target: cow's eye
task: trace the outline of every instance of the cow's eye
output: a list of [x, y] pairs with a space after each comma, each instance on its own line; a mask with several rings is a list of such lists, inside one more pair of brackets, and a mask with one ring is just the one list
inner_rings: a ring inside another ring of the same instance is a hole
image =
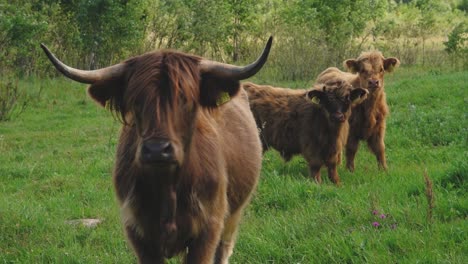
[[383, 73], [384, 72], [384, 68], [381, 68], [380, 71], [380, 73]]

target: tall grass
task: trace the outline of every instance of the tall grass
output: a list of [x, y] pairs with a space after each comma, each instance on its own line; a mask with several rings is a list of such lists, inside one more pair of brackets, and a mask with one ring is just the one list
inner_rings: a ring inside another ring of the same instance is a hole
[[[342, 167], [338, 168], [344, 186], [336, 187], [325, 178], [320, 186], [307, 177], [306, 163], [300, 156], [285, 164], [274, 150], [267, 152], [264, 158], [260, 184], [241, 224], [239, 236], [231, 262], [240, 263], [468, 263], [468, 220], [467, 178], [468, 172], [467, 94], [468, 72], [427, 71], [421, 68], [402, 68], [387, 76], [386, 87], [391, 114], [388, 120], [386, 142], [389, 169], [387, 173], [380, 171], [372, 154], [362, 144], [357, 156], [355, 173], [349, 173]], [[20, 82], [19, 86], [26, 94], [36, 94], [42, 86], [42, 91], [20, 117], [0, 124], [0, 263], [133, 263], [135, 259], [125, 240], [111, 181], [111, 174], [119, 125], [110, 114], [86, 97], [84, 86], [59, 78], [54, 80], [29, 79]], [[67, 224], [70, 219], [96, 218], [104, 221], [95, 228]], [[290, 82], [281, 85], [293, 87], [303, 87], [305, 82]], [[432, 186], [426, 185], [424, 177], [426, 170]], [[428, 197], [436, 197], [432, 202]]]

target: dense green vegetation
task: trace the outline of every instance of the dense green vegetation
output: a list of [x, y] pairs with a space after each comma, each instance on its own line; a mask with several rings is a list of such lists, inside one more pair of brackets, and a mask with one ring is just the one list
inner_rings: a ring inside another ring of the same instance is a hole
[[80, 68], [91, 69], [108, 65], [147, 51], [163, 48], [172, 48], [228, 62], [249, 61], [256, 56], [269, 35], [274, 35], [276, 40], [270, 61], [272, 76], [277, 81], [286, 79], [295, 81], [309, 78], [330, 65], [340, 65], [344, 59], [357, 56], [362, 50], [379, 49], [390, 56], [398, 56], [404, 65], [423, 64], [427, 65], [444, 64], [457, 68], [468, 66], [463, 57], [467, 57], [467, 30], [466, 1], [450, 0], [291, 0], [126, 0], [119, 1], [107, 0], [18, 0], [14, 1], [0, 0], [0, 75], [11, 74], [23, 76], [54, 73], [39, 47], [40, 42], [44, 43], [69, 64]]
[[[320, 187], [307, 177], [307, 170], [304, 160], [298, 157], [285, 164], [274, 151], [268, 152], [264, 159], [261, 180], [256, 194], [243, 219], [237, 246], [232, 257], [232, 263], [436, 263], [467, 263], [468, 198], [467, 193], [468, 158], [466, 85], [468, 81], [468, 72], [448, 72], [443, 69], [428, 71], [417, 68], [403, 67], [387, 78], [386, 88], [391, 109], [386, 139], [389, 173], [379, 171], [372, 155], [364, 147], [358, 152], [356, 172], [352, 174], [339, 167], [343, 187], [336, 187], [327, 180]], [[100, 108], [85, 95], [84, 86], [61, 78], [52, 80], [32, 78], [20, 82], [21, 90], [33, 98], [23, 114], [10, 121], [0, 123], [0, 258], [2, 263], [130, 263], [135, 259], [125, 241], [111, 181], [111, 171], [119, 126], [110, 113]], [[104, 221], [95, 228], [71, 225], [65, 221], [83, 218], [97, 218]], [[429, 207], [424, 176], [425, 170], [433, 185], [432, 190], [435, 203]], [[288, 86], [301, 86], [301, 83], [282, 83]]]

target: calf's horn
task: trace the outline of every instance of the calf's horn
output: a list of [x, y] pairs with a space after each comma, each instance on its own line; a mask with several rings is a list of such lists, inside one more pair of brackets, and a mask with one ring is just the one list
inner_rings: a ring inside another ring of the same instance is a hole
[[246, 66], [236, 66], [228, 64], [213, 61], [209, 60], [202, 60], [200, 63], [201, 71], [206, 73], [210, 73], [220, 77], [231, 78], [231, 79], [240, 80], [246, 79], [256, 74], [262, 67], [265, 63], [268, 57], [271, 47], [273, 38], [271, 35], [262, 53], [258, 59], [254, 62]]
[[56, 57], [45, 45], [41, 43], [41, 47], [47, 55], [49, 59], [60, 72], [69, 78], [78, 82], [90, 84], [94, 83], [98, 81], [103, 80], [117, 78], [122, 75], [125, 69], [125, 65], [121, 63], [115, 65], [100, 69], [94, 70], [81, 70], [70, 67], [66, 65], [58, 59]]

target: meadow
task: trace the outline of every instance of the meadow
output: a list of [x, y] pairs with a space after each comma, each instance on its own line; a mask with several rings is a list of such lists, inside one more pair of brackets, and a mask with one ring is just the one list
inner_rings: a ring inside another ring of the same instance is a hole
[[[387, 122], [386, 146], [389, 171], [379, 171], [374, 157], [362, 143], [356, 159], [356, 170], [353, 174], [339, 166], [342, 187], [333, 186], [322, 170], [323, 185], [318, 185], [308, 178], [306, 164], [300, 156], [285, 164], [276, 151], [268, 151], [264, 157], [260, 183], [252, 201], [245, 213], [231, 263], [468, 263], [468, 72], [402, 66], [393, 74], [386, 76], [386, 91], [391, 114]], [[116, 143], [120, 124], [110, 113], [96, 105], [86, 95], [85, 86], [62, 78], [50, 79], [29, 78], [18, 82], [22, 93], [30, 98], [28, 106], [22, 114], [9, 121], [0, 123], [0, 263], [132, 263], [136, 261], [125, 240], [111, 178]], [[67, 221], [84, 218], [99, 218], [103, 222], [92, 228], [71, 224]], [[290, 87], [309, 87], [307, 82], [280, 83]], [[254, 81], [267, 84], [266, 78], [258, 77]]]

